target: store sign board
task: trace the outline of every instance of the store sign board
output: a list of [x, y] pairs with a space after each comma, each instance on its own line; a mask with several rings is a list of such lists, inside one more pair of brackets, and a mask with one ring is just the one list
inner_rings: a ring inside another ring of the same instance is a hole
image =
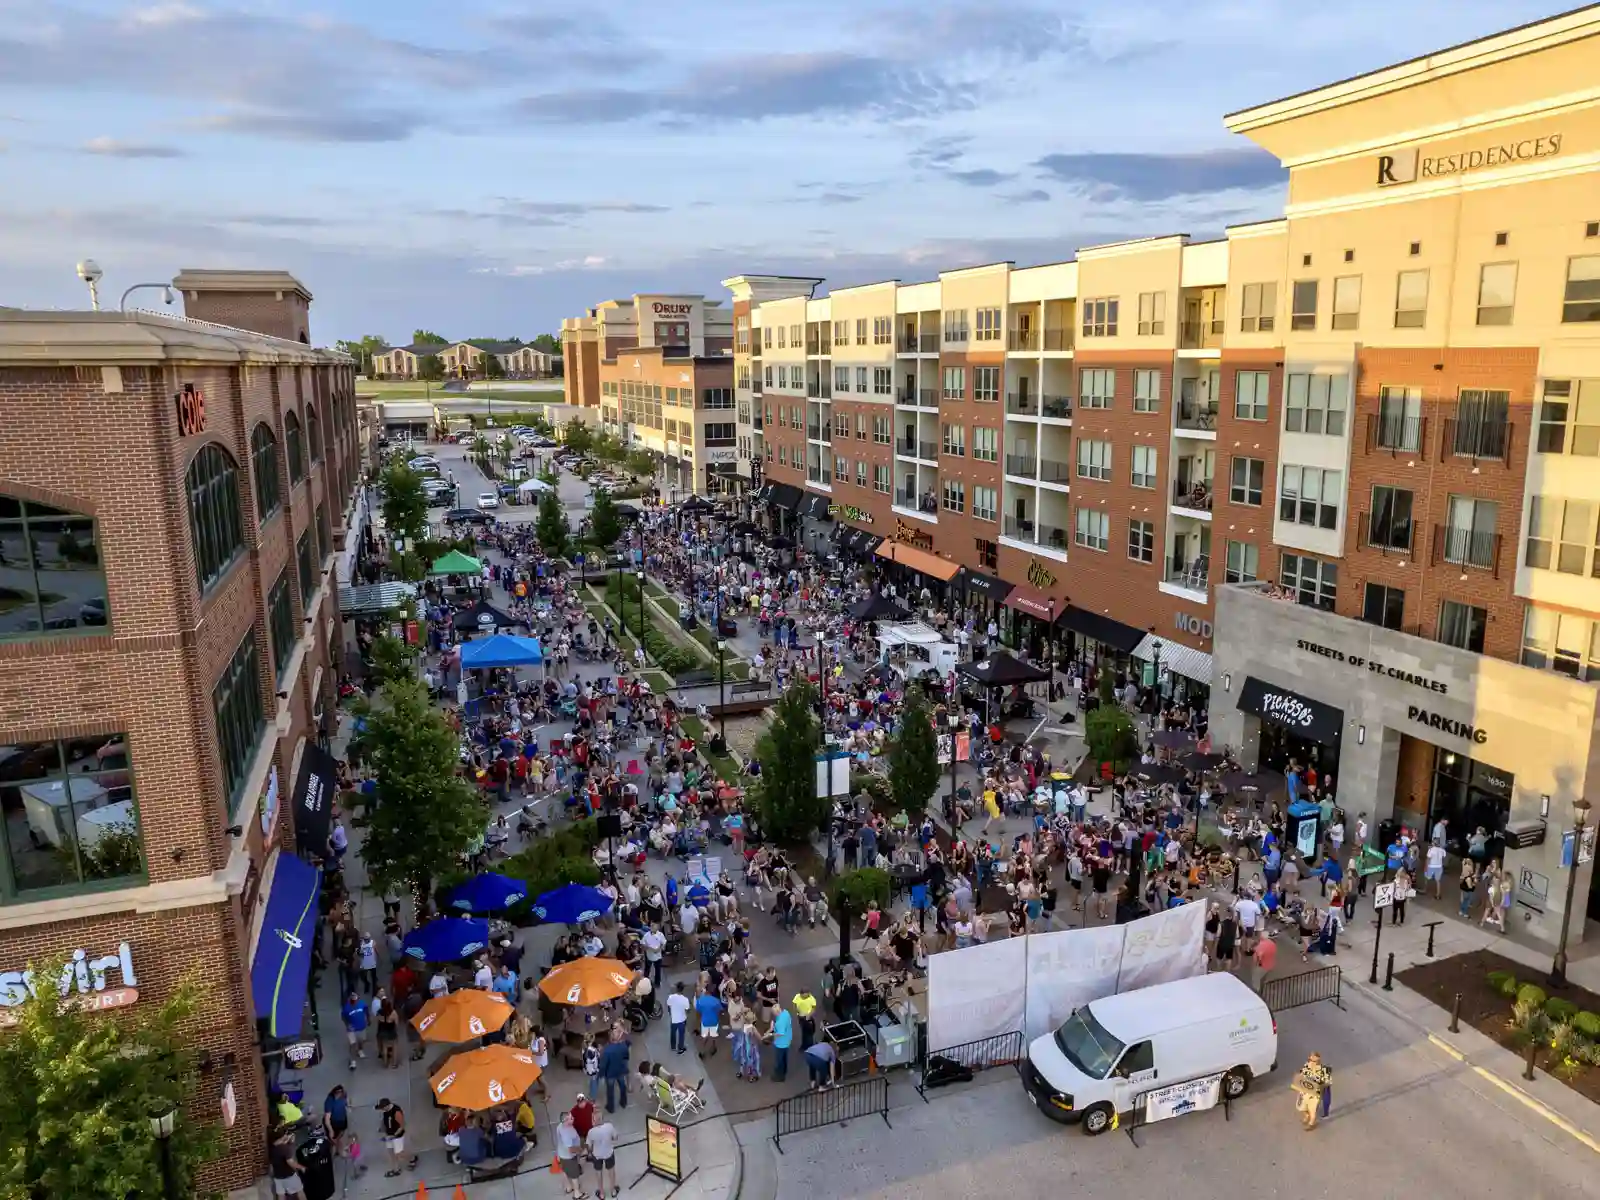
[[837, 519], [842, 519], [868, 525], [873, 523], [873, 515], [868, 511], [852, 505], [831, 504], [828, 508], [828, 516]]
[[1420, 180], [1451, 177], [1485, 169], [1510, 166], [1557, 156], [1561, 151], [1563, 134], [1550, 133], [1542, 136], [1524, 138], [1437, 155], [1424, 154], [1420, 147], [1410, 147], [1377, 156], [1377, 186], [1384, 187], [1414, 183]]
[[1450, 689], [1444, 681], [1357, 655], [1349, 655], [1342, 651], [1300, 638], [1295, 645], [1302, 651], [1410, 685], [1440, 695], [1448, 695]]
[[1030, 559], [1026, 574], [1027, 581], [1032, 586], [1041, 590], [1047, 590], [1055, 584], [1057, 576], [1036, 559]]
[[1189, 613], [1177, 612], [1175, 618], [1175, 627], [1180, 631], [1202, 639], [1212, 639], [1214, 630], [1212, 622], [1200, 618]]
[[179, 436], [187, 437], [203, 433], [206, 427], [205, 400], [203, 391], [191, 384], [185, 384], [182, 389], [175, 397]]
[[[129, 943], [123, 941], [114, 953], [91, 959], [82, 948], [74, 951], [62, 969], [59, 981], [59, 994], [90, 1012], [129, 1006], [138, 1000], [137, 981]], [[35, 973], [30, 970], [0, 972], [0, 1028], [15, 1024], [16, 1016], [8, 1011], [24, 1003], [30, 996], [37, 994]], [[113, 973], [116, 978], [116, 985], [110, 984]]]

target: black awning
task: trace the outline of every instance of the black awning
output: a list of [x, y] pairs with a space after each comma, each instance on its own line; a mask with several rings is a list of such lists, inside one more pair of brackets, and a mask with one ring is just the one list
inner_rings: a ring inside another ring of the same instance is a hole
[[764, 504], [770, 501], [773, 491], [777, 484], [771, 483], [767, 483], [759, 489], [754, 499], [758, 503]]
[[301, 853], [317, 856], [326, 856], [331, 825], [331, 809], [337, 785], [337, 761], [313, 742], [308, 741], [302, 749], [300, 764], [292, 797], [292, 805], [296, 844]]
[[521, 619], [516, 619], [485, 601], [480, 601], [473, 606], [456, 613], [452, 620], [453, 627], [459, 632], [472, 632], [497, 627], [508, 628], [516, 626], [528, 626], [528, 621]]
[[831, 502], [827, 496], [807, 493], [803, 498], [796, 511], [798, 517], [820, 520], [831, 520], [828, 511]]
[[956, 582], [969, 591], [977, 593], [994, 602], [1003, 602], [1012, 591], [1015, 585], [964, 566]]
[[907, 617], [907, 611], [893, 600], [879, 592], [873, 592], [867, 597], [859, 601], [848, 610], [848, 614], [854, 622], [863, 622], [881, 620], [898, 620]]
[[1047, 681], [1051, 677], [1049, 671], [1032, 665], [1002, 651], [990, 655], [984, 662], [977, 664], [970, 663], [962, 664], [958, 669], [960, 674], [973, 680], [986, 687], [998, 687]]
[[1145, 631], [1093, 612], [1069, 605], [1059, 619], [1066, 628], [1125, 653], [1131, 653], [1145, 637]]
[[770, 491], [767, 501], [770, 507], [794, 511], [804, 497], [803, 493], [799, 488], [787, 483], [778, 482], [767, 485]]
[[863, 555], [872, 556], [885, 539], [869, 531], [862, 530], [856, 548]]
[[1334, 745], [1339, 741], [1343, 723], [1342, 710], [1304, 696], [1289, 689], [1269, 684], [1254, 677], [1245, 677], [1237, 702], [1239, 709], [1281, 726], [1296, 734], [1325, 745]]

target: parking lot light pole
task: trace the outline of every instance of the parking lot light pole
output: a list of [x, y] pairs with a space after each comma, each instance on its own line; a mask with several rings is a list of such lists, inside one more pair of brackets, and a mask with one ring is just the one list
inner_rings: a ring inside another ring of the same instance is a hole
[[725, 664], [726, 641], [719, 636], [716, 642], [718, 657], [719, 709], [718, 718], [719, 723], [718, 744], [716, 748], [719, 753], [726, 753], [726, 729]]
[[634, 575], [639, 595], [639, 612], [638, 641], [641, 648], [645, 647], [645, 612], [643, 588], [644, 574], [642, 569], [635, 567]]

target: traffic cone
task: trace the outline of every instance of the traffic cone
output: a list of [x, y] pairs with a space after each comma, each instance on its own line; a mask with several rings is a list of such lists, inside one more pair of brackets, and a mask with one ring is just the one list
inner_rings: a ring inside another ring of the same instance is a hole
[[415, 1196], [415, 1200], [427, 1200], [428, 1192], [425, 1183], [419, 1182]]

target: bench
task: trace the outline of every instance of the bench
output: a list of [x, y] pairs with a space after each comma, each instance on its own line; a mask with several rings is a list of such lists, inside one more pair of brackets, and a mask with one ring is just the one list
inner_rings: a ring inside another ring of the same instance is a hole
[[523, 1151], [514, 1157], [497, 1160], [485, 1160], [484, 1164], [467, 1164], [468, 1183], [512, 1178], [517, 1174], [526, 1154], [526, 1143]]

